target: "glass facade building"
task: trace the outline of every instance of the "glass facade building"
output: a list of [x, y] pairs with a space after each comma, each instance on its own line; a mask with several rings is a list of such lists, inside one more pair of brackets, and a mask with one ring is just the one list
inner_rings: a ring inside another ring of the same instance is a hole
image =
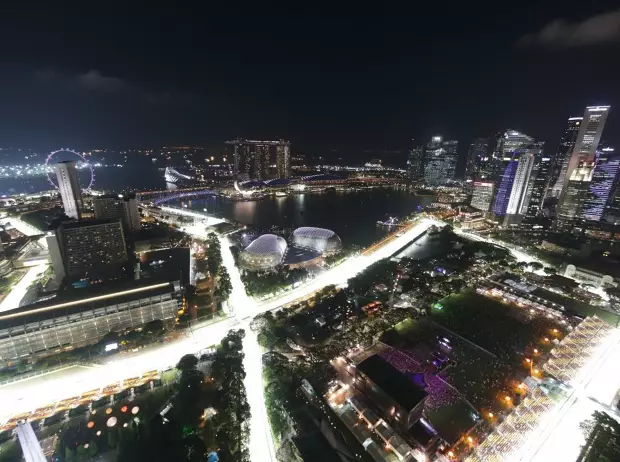
[[613, 149], [605, 149], [598, 152], [591, 180], [589, 187], [589, 191], [585, 198], [581, 212], [581, 219], [593, 221], [600, 221], [604, 216], [606, 209], [608, 208], [614, 197], [618, 181], [618, 174], [620, 167], [620, 158], [613, 157]]
[[570, 117], [568, 121], [556, 153], [549, 175], [549, 196], [557, 198], [562, 190], [568, 166], [569, 161], [575, 145], [583, 117]]
[[407, 161], [409, 177], [410, 181], [415, 182], [424, 181], [424, 146], [418, 146], [412, 148], [409, 153], [408, 163]]
[[556, 226], [558, 230], [567, 231], [572, 231], [576, 223], [580, 218], [592, 179], [594, 168], [594, 162], [581, 162], [573, 171], [567, 184], [563, 199], [559, 205], [557, 211], [557, 219]]
[[470, 145], [466, 162], [464, 179], [467, 181], [482, 180], [487, 179], [486, 168], [490, 159], [489, 152], [489, 137], [485, 138], [476, 138]]
[[567, 164], [566, 169], [560, 172], [561, 190], [559, 186], [554, 187], [555, 193], [559, 199], [560, 203], [564, 200], [564, 196], [573, 172], [576, 169], [584, 162], [591, 163], [595, 161], [596, 152], [603, 132], [610, 107], [608, 106], [593, 106], [586, 107], [574, 147]]
[[493, 207], [493, 214], [498, 217], [504, 217], [509, 203], [513, 185], [518, 166], [518, 158], [512, 157], [505, 169], [498, 187], [497, 193]]
[[454, 180], [455, 176], [458, 157], [457, 151], [458, 147], [458, 141], [450, 140], [446, 141], [440, 136], [433, 136], [431, 140], [426, 146], [424, 153], [424, 180], [426, 184], [433, 186], [442, 185]]

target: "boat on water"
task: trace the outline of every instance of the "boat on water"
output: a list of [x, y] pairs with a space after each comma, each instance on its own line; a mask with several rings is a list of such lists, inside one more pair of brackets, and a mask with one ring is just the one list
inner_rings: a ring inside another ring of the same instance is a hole
[[276, 191], [275, 195], [277, 196], [275, 197], [286, 197], [288, 194], [286, 192], [282, 191]]
[[383, 221], [379, 220], [377, 221], [377, 225], [392, 227], [390, 226], [396, 226], [399, 224], [399, 220], [395, 217], [391, 217], [387, 220]]

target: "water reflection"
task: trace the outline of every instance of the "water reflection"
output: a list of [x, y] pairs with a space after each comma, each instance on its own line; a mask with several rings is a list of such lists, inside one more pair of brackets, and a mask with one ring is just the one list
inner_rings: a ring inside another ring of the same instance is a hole
[[288, 195], [287, 197], [270, 197], [255, 201], [232, 201], [219, 197], [193, 199], [189, 207], [202, 211], [208, 202], [208, 213], [247, 225], [265, 229], [275, 226], [288, 229], [303, 226], [313, 226], [331, 229], [339, 235], [345, 245], [353, 244], [363, 246], [367, 245], [382, 237], [387, 232], [387, 228], [377, 226], [376, 222], [393, 216], [402, 217], [417, 210], [419, 206], [423, 206], [432, 202], [432, 198], [415, 197], [402, 190], [376, 190], [371, 191], [312, 193]]

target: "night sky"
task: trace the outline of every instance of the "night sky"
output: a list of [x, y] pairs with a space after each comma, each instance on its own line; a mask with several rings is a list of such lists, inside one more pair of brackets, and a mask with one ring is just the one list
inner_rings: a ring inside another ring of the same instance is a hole
[[506, 128], [518, 129], [547, 142], [549, 152], [556, 148], [566, 117], [580, 115], [587, 104], [612, 104], [605, 139], [620, 145], [620, 8], [617, 2], [581, 2], [578, 8], [569, 7], [567, 2], [519, 2], [509, 5], [510, 11], [495, 11], [465, 2], [451, 6], [450, 2], [437, 2], [436, 11], [415, 10], [416, 15], [380, 16], [322, 16], [330, 9], [306, 12], [309, 16], [253, 16], [249, 15], [209, 16], [199, 11], [163, 11], [124, 16], [79, 17], [58, 11], [33, 15], [6, 13], [0, 17], [0, 146], [18, 146], [47, 149], [63, 146], [79, 148], [200, 144], [213, 153], [224, 149], [223, 140], [235, 137], [291, 139], [295, 150], [330, 157], [349, 157], [363, 151], [408, 149], [412, 138], [423, 141], [436, 132], [467, 145], [474, 136], [486, 136]]

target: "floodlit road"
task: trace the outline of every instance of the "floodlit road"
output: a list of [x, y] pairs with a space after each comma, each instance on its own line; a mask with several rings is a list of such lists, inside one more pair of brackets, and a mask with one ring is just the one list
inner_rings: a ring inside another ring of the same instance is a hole
[[118, 356], [104, 364], [92, 367], [78, 367], [33, 378], [13, 384], [0, 386], [0, 423], [17, 414], [31, 411], [62, 399], [66, 399], [126, 378], [136, 377], [145, 372], [156, 369], [164, 369], [175, 364], [184, 353], [195, 352], [219, 342], [230, 329], [245, 328], [244, 351], [245, 384], [251, 413], [250, 457], [254, 462], [275, 461], [275, 448], [265, 407], [262, 382], [262, 352], [253, 333], [249, 330], [249, 323], [256, 314], [281, 307], [294, 301], [308, 296], [330, 284], [343, 284], [350, 278], [378, 260], [389, 257], [402, 247], [426, 231], [436, 221], [424, 218], [417, 225], [369, 255], [359, 256], [350, 259], [338, 266], [326, 271], [311, 281], [276, 298], [258, 303], [247, 296], [229, 247], [231, 243], [224, 237], [220, 239], [223, 263], [228, 270], [233, 288], [229, 301], [233, 314], [231, 318], [192, 331], [189, 336], [166, 344], [157, 345], [132, 354]]
[[118, 355], [104, 364], [88, 367], [78, 366], [10, 384], [0, 386], [0, 423], [4, 422], [14, 415], [35, 410], [60, 400], [78, 396], [83, 393], [128, 378], [136, 377], [145, 372], [157, 369], [165, 369], [176, 364], [183, 354], [199, 351], [221, 341], [229, 330], [241, 326], [235, 319], [230, 318], [195, 330], [186, 337], [167, 343], [154, 345], [138, 352], [125, 355]]
[[2, 301], [0, 304], [0, 312], [11, 310], [19, 307], [19, 303], [25, 296], [30, 285], [34, 282], [44, 273], [48, 266], [47, 264], [40, 264], [30, 268], [18, 283], [13, 286], [7, 296]]
[[490, 238], [469, 232], [465, 232], [458, 228], [454, 228], [455, 233], [472, 240], [480, 241], [490, 243], [508, 249], [518, 262], [524, 261], [529, 262], [538, 262], [546, 266], [549, 264], [539, 259], [535, 256], [528, 254], [520, 249], [514, 246], [508, 244], [504, 242], [495, 240]]
[[222, 261], [229, 274], [233, 289], [228, 302], [237, 319], [241, 319], [246, 334], [243, 342], [244, 358], [243, 363], [246, 376], [244, 381], [247, 398], [251, 413], [249, 451], [251, 461], [276, 461], [276, 452], [264, 400], [264, 391], [262, 373], [262, 352], [255, 335], [251, 330], [249, 326], [253, 313], [256, 313], [256, 304], [247, 294], [230, 249], [230, 243], [227, 237], [220, 237], [220, 242]]
[[[0, 223], [3, 224], [10, 223], [13, 227], [23, 234], [27, 236], [35, 236], [44, 234], [44, 232], [27, 223], [16, 217], [11, 217], [1, 220]], [[47, 242], [44, 236], [37, 241], [42, 245], [44, 249], [47, 249]]]

